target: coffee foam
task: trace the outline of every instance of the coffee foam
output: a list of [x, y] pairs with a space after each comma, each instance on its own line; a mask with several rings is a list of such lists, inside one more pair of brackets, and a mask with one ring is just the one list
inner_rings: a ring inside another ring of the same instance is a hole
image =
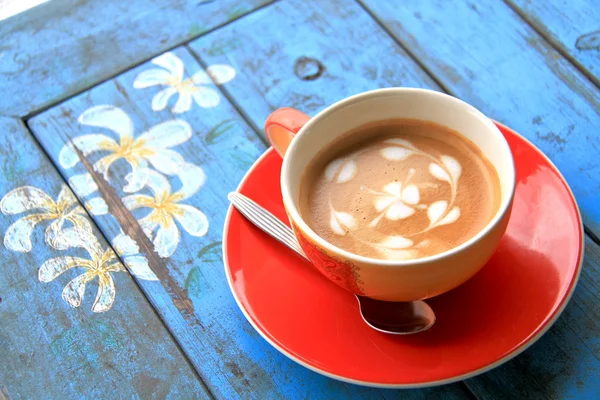
[[456, 132], [435, 124], [411, 120], [391, 120], [369, 124], [348, 133], [322, 151], [309, 164], [300, 186], [300, 210], [303, 217], [312, 229], [325, 240], [338, 247], [353, 253], [372, 258], [399, 260], [426, 257], [446, 251], [463, 243], [483, 229], [497, 211], [500, 201], [500, 186], [496, 172], [489, 162], [473, 144]]

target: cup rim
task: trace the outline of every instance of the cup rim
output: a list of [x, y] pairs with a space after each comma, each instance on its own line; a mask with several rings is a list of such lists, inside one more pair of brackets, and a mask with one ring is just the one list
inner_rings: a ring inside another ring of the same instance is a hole
[[[514, 159], [508, 143], [493, 121], [471, 105], [457, 98], [444, 93], [428, 89], [404, 88], [383, 88], [364, 92], [348, 97], [336, 102], [322, 110], [309, 120], [299, 131], [288, 148], [283, 161], [280, 180], [283, 203], [293, 224], [318, 245], [330, 253], [335, 254], [353, 262], [365, 264], [372, 264], [385, 267], [408, 267], [426, 264], [440, 260], [461, 252], [478, 242], [495, 228], [503, 219], [510, 209], [514, 196], [516, 184], [516, 173]], [[330, 243], [314, 232], [301, 216], [292, 197], [291, 190], [285, 179], [290, 167], [291, 158], [286, 154], [292, 154], [297, 146], [303, 132], [310, 129], [328, 114], [357, 102], [373, 97], [400, 94], [404, 95], [414, 93], [422, 93], [441, 98], [445, 101], [457, 102], [468, 109], [472, 115], [481, 120], [491, 133], [499, 138], [502, 146], [509, 156], [508, 187], [508, 194], [503, 198], [499, 207], [492, 219], [474, 236], [457, 246], [435, 255], [409, 260], [387, 260], [363, 256], [342, 249]]]

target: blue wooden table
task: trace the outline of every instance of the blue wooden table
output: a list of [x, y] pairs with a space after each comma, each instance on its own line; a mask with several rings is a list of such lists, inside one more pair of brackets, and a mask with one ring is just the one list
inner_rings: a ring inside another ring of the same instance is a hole
[[[0, 22], [0, 399], [193, 398], [294, 398], [600, 399], [600, 70], [600, 5], [597, 0], [565, 1], [507, 0], [503, 1], [285, 0], [93, 1], [53, 0]], [[587, 236], [584, 264], [578, 287], [563, 315], [543, 338], [517, 358], [483, 375], [455, 384], [420, 390], [381, 390], [345, 384], [311, 372], [281, 355], [255, 332], [238, 309], [226, 283], [221, 252], [221, 237], [227, 205], [226, 194], [235, 188], [249, 166], [267, 148], [261, 127], [267, 115], [279, 106], [292, 106], [312, 115], [333, 102], [364, 90], [392, 86], [425, 87], [447, 92], [466, 101], [527, 137], [549, 156], [567, 179], [582, 211]]]

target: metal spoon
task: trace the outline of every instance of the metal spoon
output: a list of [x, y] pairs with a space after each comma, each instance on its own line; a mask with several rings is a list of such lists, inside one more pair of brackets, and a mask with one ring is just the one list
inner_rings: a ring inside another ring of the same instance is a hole
[[[435, 323], [435, 314], [429, 305], [423, 301], [401, 302], [389, 302], [372, 299], [364, 296], [355, 295], [358, 301], [361, 315], [363, 319], [371, 328], [384, 333], [398, 335], [412, 334], [428, 330]], [[233, 206], [253, 224], [294, 251], [303, 258], [308, 261], [292, 230], [264, 208], [240, 193], [232, 192], [227, 196]]]

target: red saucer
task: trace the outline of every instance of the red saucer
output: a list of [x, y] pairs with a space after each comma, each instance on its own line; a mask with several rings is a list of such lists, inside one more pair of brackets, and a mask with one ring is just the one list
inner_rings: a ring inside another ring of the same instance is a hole
[[[583, 258], [583, 233], [580, 215], [571, 191], [558, 171], [545, 156], [530, 143], [509, 128], [498, 125], [510, 144], [517, 168], [517, 185], [511, 220], [497, 253], [477, 275], [457, 289], [427, 301], [437, 314], [437, 322], [430, 331], [412, 336], [396, 337], [374, 331], [362, 321], [354, 296], [333, 284], [291, 251], [255, 227], [236, 211], [230, 209], [225, 223], [223, 244], [226, 274], [236, 301], [251, 324], [268, 342], [291, 359], [317, 372], [343, 381], [372, 386], [404, 388], [429, 386], [461, 380], [489, 370], [519, 354], [546, 332], [564, 308], [574, 290]], [[241, 183], [239, 191], [269, 210], [282, 220], [287, 222], [281, 198], [279, 182], [281, 159], [271, 148], [253, 166]]]

